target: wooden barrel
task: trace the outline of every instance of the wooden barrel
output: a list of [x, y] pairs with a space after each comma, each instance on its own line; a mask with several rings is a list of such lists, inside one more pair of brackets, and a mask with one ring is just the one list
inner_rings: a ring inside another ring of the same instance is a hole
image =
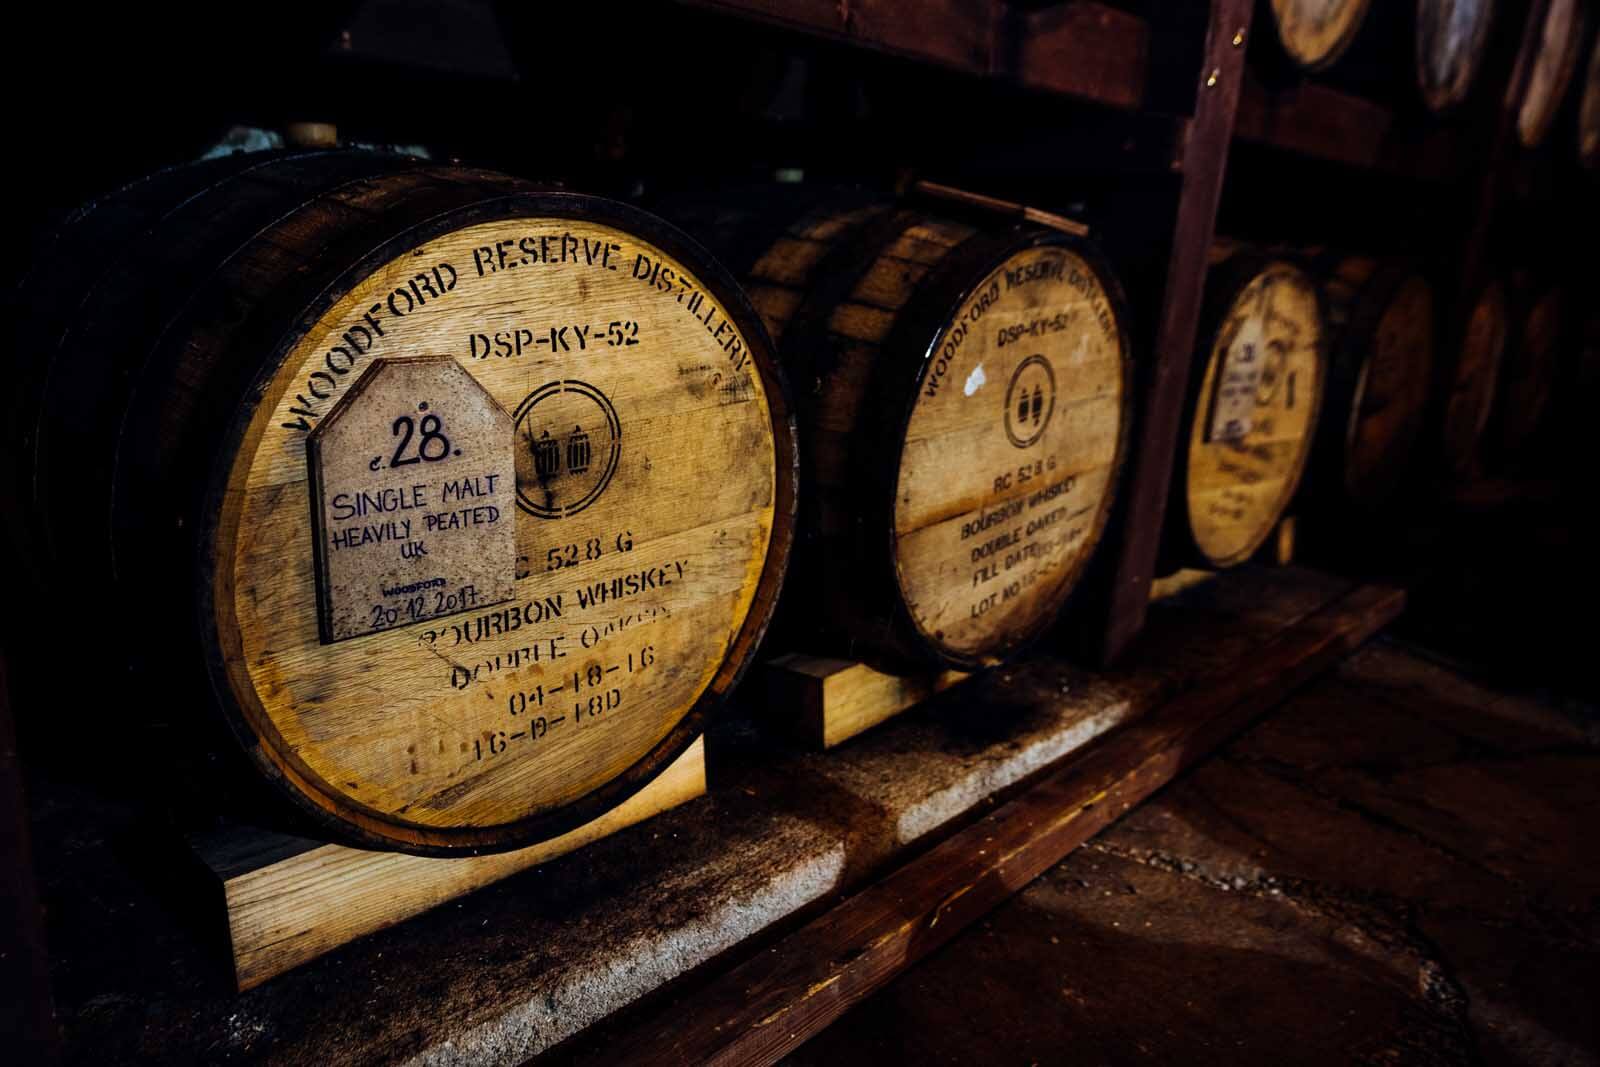
[[730, 277], [694, 243], [658, 218], [607, 200], [539, 188], [488, 172], [354, 152], [291, 153], [175, 175], [86, 211], [53, 253], [85, 256], [82, 267], [43, 265], [26, 293], [57, 292], [49, 306], [25, 305], [29, 393], [13, 441], [35, 568], [51, 575], [64, 615], [118, 604], [119, 644], [143, 642], [149, 666], [141, 699], [157, 700], [191, 670], [208, 677], [224, 716], [260, 771], [340, 838], [434, 855], [514, 847], [565, 832], [623, 801], [684, 751], [745, 666], [771, 615], [792, 538], [797, 450], [788, 398], [758, 319]]
[[1544, 142], [1571, 84], [1578, 61], [1586, 24], [1586, 11], [1582, 0], [1550, 0], [1541, 32], [1538, 50], [1517, 110], [1517, 131], [1520, 142], [1527, 148], [1537, 147]]
[[1282, 48], [1296, 65], [1307, 71], [1322, 71], [1334, 65], [1349, 49], [1360, 33], [1372, 5], [1371, 0], [1271, 0], [1270, 8]]
[[1578, 122], [1578, 156], [1581, 166], [1588, 170], [1600, 169], [1600, 35], [1597, 35], [1588, 60], [1582, 91]]
[[1277, 47], [1255, 53], [1264, 57], [1269, 79], [1275, 67], [1288, 72], [1309, 72], [1362, 94], [1393, 100], [1411, 108], [1415, 92], [1429, 111], [1440, 112], [1458, 105], [1469, 95], [1486, 53], [1495, 11], [1494, 0], [1417, 0], [1413, 3], [1365, 0], [1270, 0]]
[[1545, 430], [1555, 398], [1561, 361], [1571, 337], [1567, 329], [1565, 295], [1560, 286], [1534, 290], [1533, 298], [1527, 302], [1517, 324], [1516, 339], [1507, 362], [1499, 398], [1498, 444], [1505, 456], [1513, 459], [1524, 455]]
[[998, 663], [1017, 652], [1052, 623], [1089, 562], [1107, 521], [1127, 443], [1130, 367], [1122, 299], [1110, 271], [1088, 240], [1054, 229], [948, 216], [867, 197], [812, 196], [813, 202], [774, 206], [774, 194], [756, 194], [747, 213], [699, 213], [699, 231], [745, 273], [747, 290], [775, 339], [797, 396], [807, 499], [785, 616], [789, 639], [810, 651], [840, 654], [887, 665], [940, 664], [967, 669]]
[[1164, 556], [1169, 567], [1190, 563], [1222, 569], [1248, 561], [1270, 535], [1294, 497], [1310, 455], [1323, 394], [1325, 331], [1320, 295], [1313, 279], [1289, 259], [1219, 246], [1208, 275], [1199, 351], [1204, 366], [1192, 378], [1164, 542]]
[[1426, 108], [1436, 112], [1445, 111], [1460, 104], [1467, 98], [1476, 79], [1486, 52], [1495, 11], [1495, 0], [1418, 0], [1416, 7], [1415, 66], [1418, 87]]
[[1434, 296], [1431, 284], [1411, 267], [1402, 263], [1384, 264], [1367, 257], [1322, 258], [1323, 287], [1332, 339], [1326, 401], [1308, 485], [1326, 511], [1340, 518], [1357, 518], [1391, 499], [1410, 472], [1424, 424], [1430, 390], [1434, 342]]
[[1509, 318], [1505, 286], [1500, 280], [1492, 280], [1481, 288], [1472, 303], [1451, 374], [1441, 427], [1441, 456], [1445, 470], [1458, 478], [1470, 474], [1480, 459], [1480, 448], [1491, 413], [1508, 336]]

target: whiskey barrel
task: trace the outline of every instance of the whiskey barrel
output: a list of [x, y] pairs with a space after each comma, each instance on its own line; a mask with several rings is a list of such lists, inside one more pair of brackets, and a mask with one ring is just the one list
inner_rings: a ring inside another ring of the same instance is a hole
[[1371, 6], [1371, 0], [1271, 0], [1270, 8], [1280, 44], [1291, 60], [1302, 69], [1315, 72], [1331, 67], [1347, 52], [1361, 32]]
[[[298, 153], [229, 165], [223, 174], [182, 171], [136, 211], [120, 196], [83, 216], [60, 251], [92, 249], [94, 263], [23, 331], [34, 383], [13, 442], [26, 509], [38, 514], [30, 549], [69, 612], [108, 602], [125, 607], [125, 640], [155, 646], [145, 697], [156, 701], [190, 668], [206, 676], [222, 713], [258, 770], [332, 834], [363, 845], [438, 855], [509, 848], [561, 834], [622, 802], [686, 749], [739, 676], [770, 618], [792, 538], [797, 448], [787, 395], [758, 319], [732, 280], [697, 244], [652, 215], [603, 199], [535, 187], [494, 173], [353, 152]], [[41, 267], [33, 290], [71, 268]]]
[[1499, 399], [1498, 444], [1505, 457], [1513, 459], [1523, 457], [1547, 427], [1555, 396], [1561, 360], [1571, 339], [1567, 328], [1565, 295], [1560, 286], [1534, 290], [1533, 298], [1527, 302], [1518, 322], [1515, 343], [1508, 358]]
[[1431, 381], [1434, 341], [1434, 295], [1429, 281], [1405, 263], [1382, 264], [1368, 257], [1352, 256], [1322, 260], [1323, 286], [1332, 340], [1326, 401], [1308, 485], [1323, 508], [1343, 519], [1356, 519], [1392, 498], [1409, 474], [1424, 424]]
[[1220, 246], [1215, 252], [1207, 280], [1198, 358], [1204, 363], [1192, 377], [1163, 551], [1169, 567], [1190, 563], [1223, 569], [1248, 561], [1271, 534], [1294, 497], [1310, 455], [1323, 394], [1325, 331], [1320, 295], [1313, 279], [1290, 259]]
[[1121, 292], [1106, 265], [1089, 241], [1053, 228], [955, 216], [872, 198], [769, 191], [727, 198], [713, 212], [679, 210], [737, 270], [777, 344], [797, 397], [807, 501], [784, 615], [788, 639], [809, 649], [888, 665], [939, 664], [965, 669], [993, 665], [1018, 652], [1052, 623], [1083, 573], [1107, 521], [1128, 440], [1129, 359]]
[[1540, 35], [1538, 49], [1517, 109], [1517, 132], [1523, 147], [1536, 148], [1544, 142], [1571, 84], [1580, 54], [1587, 18], [1583, 0], [1550, 0]]
[[1505, 286], [1500, 280], [1492, 280], [1481, 288], [1473, 301], [1461, 338], [1450, 380], [1441, 427], [1441, 456], [1445, 470], [1458, 478], [1470, 474], [1480, 459], [1480, 448], [1491, 413], [1508, 336], [1509, 319]]
[[1418, 0], [1416, 8], [1415, 65], [1418, 89], [1427, 108], [1435, 112], [1446, 111], [1462, 103], [1468, 96], [1475, 82], [1487, 49], [1495, 11], [1495, 0]]
[[1597, 35], [1588, 60], [1579, 110], [1578, 127], [1578, 157], [1581, 166], [1589, 171], [1600, 167], [1600, 35]]
[[1273, 51], [1268, 50], [1268, 69], [1278, 66], [1326, 77], [1350, 89], [1411, 104], [1415, 92], [1429, 111], [1446, 111], [1461, 103], [1471, 92], [1486, 53], [1495, 11], [1494, 0], [1417, 0], [1413, 4], [1367, 0], [1272, 0], [1270, 5], [1281, 60], [1272, 63]]

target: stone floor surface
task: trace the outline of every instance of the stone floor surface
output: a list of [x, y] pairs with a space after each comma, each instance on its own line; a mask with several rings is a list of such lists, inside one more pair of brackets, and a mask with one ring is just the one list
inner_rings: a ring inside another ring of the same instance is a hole
[[973, 1064], [1600, 1064], [1600, 829], [1600, 728], [1584, 714], [1491, 691], [1393, 644], [1378, 643], [1315, 683], [935, 954], [860, 1005], [789, 1058], [792, 1065]]

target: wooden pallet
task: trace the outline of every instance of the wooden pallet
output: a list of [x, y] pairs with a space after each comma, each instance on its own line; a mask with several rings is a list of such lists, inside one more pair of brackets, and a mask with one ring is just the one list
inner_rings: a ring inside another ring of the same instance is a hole
[[553, 840], [511, 852], [456, 859], [425, 858], [401, 853], [368, 851], [247, 827], [230, 828], [191, 838], [193, 851], [219, 882], [237, 987], [242, 991], [368, 934], [583, 846], [706, 793], [704, 742], [701, 738], [644, 789], [605, 815]]

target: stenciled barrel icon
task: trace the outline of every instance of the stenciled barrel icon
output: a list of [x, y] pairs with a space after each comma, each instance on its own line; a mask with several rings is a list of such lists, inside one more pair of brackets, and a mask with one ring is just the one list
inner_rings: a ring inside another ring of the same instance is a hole
[[1550, 0], [1540, 34], [1536, 54], [1517, 108], [1517, 135], [1523, 147], [1536, 148], [1544, 142], [1568, 93], [1579, 61], [1587, 19], [1585, 0]]
[[1365, 256], [1323, 257], [1314, 271], [1324, 275], [1323, 290], [1329, 321], [1331, 342], [1326, 397], [1309, 487], [1322, 508], [1343, 518], [1357, 518], [1391, 499], [1413, 470], [1419, 438], [1425, 426], [1434, 354], [1434, 294], [1431, 282], [1405, 262], [1384, 263]]
[[1458, 478], [1470, 474], [1482, 459], [1481, 448], [1493, 407], [1499, 376], [1507, 345], [1509, 320], [1505, 285], [1497, 278], [1482, 286], [1472, 301], [1450, 377], [1441, 426], [1441, 458], [1446, 471]]
[[1475, 83], [1486, 52], [1495, 13], [1495, 0], [1416, 0], [1415, 67], [1418, 87], [1425, 105], [1434, 112], [1449, 110], [1466, 99]]
[[1597, 34], [1587, 64], [1579, 110], [1577, 138], [1579, 164], [1588, 171], [1600, 168], [1600, 34]]
[[1548, 428], [1562, 362], [1571, 338], [1567, 325], [1566, 293], [1558, 285], [1532, 289], [1532, 298], [1525, 303], [1516, 326], [1514, 342], [1507, 359], [1498, 400], [1497, 443], [1504, 457], [1513, 459], [1522, 458]]
[[1290, 259], [1219, 244], [1207, 280], [1200, 344], [1190, 389], [1164, 540], [1164, 558], [1169, 567], [1192, 563], [1219, 569], [1249, 560], [1271, 534], [1293, 500], [1310, 457], [1323, 396], [1325, 329], [1320, 295], [1313, 279]]
[[797, 397], [806, 491], [800, 539], [784, 609], [784, 635], [804, 651], [845, 655], [891, 667], [935, 663], [970, 670], [1004, 661], [1050, 626], [1085, 570], [1107, 521], [1127, 445], [1130, 365], [1120, 288], [1090, 241], [1054, 228], [961, 217], [877, 198], [805, 192], [745, 191], [709, 209], [678, 212], [746, 279], [746, 288], [773, 335]]
[[350, 151], [269, 154], [179, 170], [105, 198], [68, 220], [19, 294], [23, 397], [12, 430], [28, 552], [58, 597], [115, 597], [159, 654], [139, 682], [159, 701], [190, 673], [203, 678], [255, 767], [339, 840], [430, 855], [506, 849], [564, 833], [621, 803], [687, 749], [748, 662], [774, 607], [794, 530], [797, 449], [788, 396], [758, 318], [732, 279], [690, 239], [653, 215], [601, 198], [544, 189], [490, 172]]

